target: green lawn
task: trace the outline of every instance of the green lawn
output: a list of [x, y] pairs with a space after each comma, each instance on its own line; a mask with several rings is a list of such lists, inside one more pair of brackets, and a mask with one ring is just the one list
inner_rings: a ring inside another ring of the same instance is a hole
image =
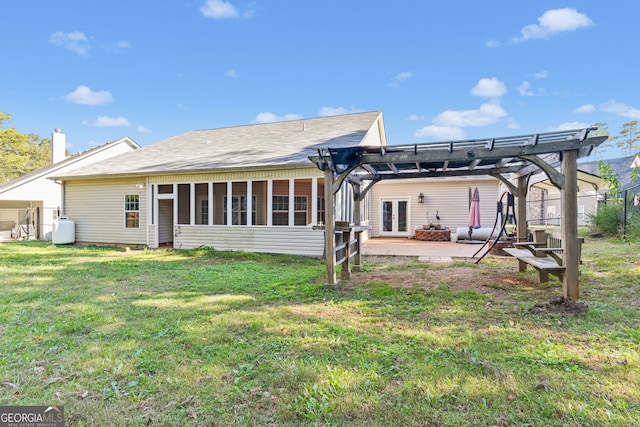
[[[115, 248], [58, 247], [42, 242], [1, 243], [0, 248], [0, 405], [64, 405], [67, 424], [81, 426], [107, 425], [210, 426], [245, 425], [276, 426], [320, 425], [405, 426], [636, 426], [640, 424], [640, 260], [638, 245], [605, 240], [588, 240], [583, 247], [581, 293], [590, 310], [577, 317], [529, 313], [530, 308], [562, 293], [558, 281], [541, 287], [530, 284], [534, 273], [518, 274], [513, 259], [487, 259], [478, 265], [460, 262], [451, 267], [412, 262], [390, 265], [368, 258], [367, 274], [378, 274], [370, 281], [356, 280], [337, 291], [323, 287], [323, 262], [316, 259], [207, 251], [126, 251]], [[466, 288], [449, 283], [450, 268], [483, 278], [483, 286]], [[401, 274], [421, 278], [420, 282], [391, 280]], [[522, 280], [505, 283], [505, 275]]]

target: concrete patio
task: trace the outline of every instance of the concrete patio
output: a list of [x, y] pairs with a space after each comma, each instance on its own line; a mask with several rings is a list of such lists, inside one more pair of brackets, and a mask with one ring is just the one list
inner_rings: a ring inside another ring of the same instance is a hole
[[363, 256], [372, 255], [403, 256], [413, 256], [418, 257], [420, 261], [429, 262], [451, 262], [453, 257], [471, 258], [481, 247], [483, 242], [466, 243], [440, 242], [435, 242], [414, 240], [407, 238], [372, 238], [363, 243], [362, 248], [362, 252]]

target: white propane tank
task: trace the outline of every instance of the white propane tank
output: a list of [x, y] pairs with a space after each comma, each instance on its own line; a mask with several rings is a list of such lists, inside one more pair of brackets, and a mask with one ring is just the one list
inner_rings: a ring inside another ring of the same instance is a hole
[[75, 223], [66, 216], [61, 216], [58, 220], [53, 222], [52, 241], [53, 244], [67, 244], [75, 242]]

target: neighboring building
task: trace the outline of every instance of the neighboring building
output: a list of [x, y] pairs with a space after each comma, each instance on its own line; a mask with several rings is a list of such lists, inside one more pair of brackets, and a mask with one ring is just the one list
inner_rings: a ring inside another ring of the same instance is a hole
[[55, 174], [65, 174], [76, 168], [86, 166], [129, 151], [135, 150], [140, 147], [134, 141], [127, 137], [116, 140], [68, 157], [65, 156], [65, 135], [57, 128], [51, 137], [52, 157], [52, 163], [15, 179], [0, 185], [0, 240], [7, 240], [17, 236], [51, 240], [52, 223], [59, 217], [62, 205], [62, 186], [57, 182], [46, 178]]
[[[589, 214], [596, 212], [599, 204], [605, 202], [609, 189], [606, 184], [599, 176], [598, 161], [590, 161], [578, 163], [578, 183], [579, 187], [578, 200], [578, 225], [584, 226], [589, 224]], [[545, 176], [543, 181], [533, 184], [531, 191], [540, 192], [539, 196], [529, 197], [528, 216], [531, 223], [549, 225], [560, 225], [562, 210], [559, 191], [549, 183]], [[626, 189], [634, 185], [631, 175], [634, 168], [640, 166], [640, 157], [636, 155], [619, 158], [602, 160], [612, 167], [613, 171], [618, 175], [622, 188]]]
[[[76, 224], [75, 233], [77, 242], [150, 246], [170, 245], [177, 248], [191, 248], [206, 245], [222, 250], [239, 250], [321, 256], [324, 249], [324, 232], [317, 226], [324, 221], [324, 174], [308, 159], [322, 147], [376, 146], [387, 145], [381, 111], [338, 116], [188, 132], [104, 161], [92, 166], [57, 174], [52, 178], [62, 181], [65, 189], [63, 211]], [[351, 189], [345, 188], [337, 194], [337, 220], [353, 221]]]

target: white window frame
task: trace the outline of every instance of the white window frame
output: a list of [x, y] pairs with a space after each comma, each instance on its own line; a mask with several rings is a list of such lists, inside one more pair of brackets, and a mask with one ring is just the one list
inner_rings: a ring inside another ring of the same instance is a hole
[[[140, 194], [124, 194], [124, 225], [125, 229], [140, 229]], [[135, 226], [129, 226], [129, 214], [136, 214]], [[136, 199], [133, 201], [128, 199], [131, 197]]]

